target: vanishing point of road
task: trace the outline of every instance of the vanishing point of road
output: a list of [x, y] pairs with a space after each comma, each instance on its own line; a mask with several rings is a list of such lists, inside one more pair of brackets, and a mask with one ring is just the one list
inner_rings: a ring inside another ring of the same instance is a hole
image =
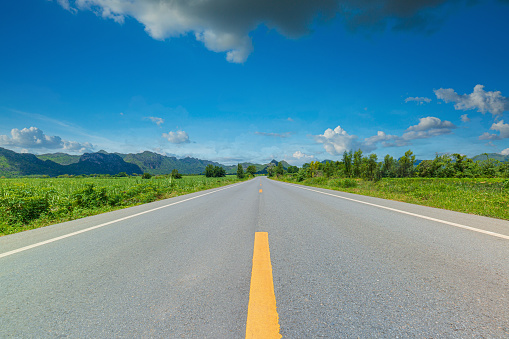
[[[262, 256], [272, 268], [272, 283], [279, 334], [286, 338], [509, 338], [509, 222], [500, 220], [333, 191], [283, 183], [258, 177], [249, 181], [7, 236], [0, 237], [0, 338], [29, 338], [244, 338], [254, 292], [252, 286], [271, 279], [255, 279], [254, 235], [268, 237], [268, 244], [259, 245]], [[261, 267], [260, 272], [271, 271]]]

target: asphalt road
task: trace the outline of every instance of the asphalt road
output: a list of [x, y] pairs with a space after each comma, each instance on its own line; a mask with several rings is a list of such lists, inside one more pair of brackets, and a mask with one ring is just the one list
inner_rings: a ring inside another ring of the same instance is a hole
[[[509, 238], [509, 222], [379, 199], [276, 182], [263, 178], [256, 178], [247, 182], [34, 230], [0, 238], [0, 337], [132, 338], [136, 337], [185, 338], [244, 338], [245, 332], [255, 231], [268, 232], [280, 331], [284, 338], [443, 338], [509, 338]], [[45, 244], [10, 254], [5, 253], [48, 240]], [[489, 231], [496, 235], [480, 233], [474, 229]], [[475, 229], [460, 228], [456, 224], [467, 226]], [[386, 207], [367, 205], [359, 201]]]

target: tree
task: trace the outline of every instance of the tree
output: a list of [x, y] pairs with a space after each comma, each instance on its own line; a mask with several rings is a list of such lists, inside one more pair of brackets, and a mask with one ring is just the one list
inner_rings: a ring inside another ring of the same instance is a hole
[[346, 177], [351, 177], [352, 175], [352, 160], [353, 154], [352, 156], [352, 151], [348, 152], [345, 150], [343, 154], [343, 158], [342, 161], [344, 165], [344, 173]]
[[396, 170], [397, 164], [393, 157], [388, 154], [387, 154], [384, 159], [381, 170], [381, 173], [382, 177], [387, 177], [391, 178], [396, 177]]
[[237, 170], [237, 178], [242, 179], [243, 179], [245, 175], [244, 176], [244, 171], [242, 166], [239, 162]]
[[409, 177], [413, 176], [414, 172], [414, 170], [415, 156], [411, 150], [408, 150], [399, 160], [399, 171], [398, 176], [401, 177]]
[[287, 169], [288, 173], [292, 174], [294, 173], [298, 173], [299, 169], [297, 166], [289, 166]]
[[219, 166], [214, 166], [211, 164], [210, 164], [206, 166], [205, 171], [205, 176], [208, 177], [224, 177], [226, 176], [226, 172], [224, 168]]
[[360, 177], [361, 175], [362, 169], [361, 171], [362, 159], [362, 155], [363, 153], [361, 149], [360, 149], [356, 151], [353, 156], [353, 176], [356, 177]]
[[309, 163], [309, 165], [306, 170], [307, 174], [307, 177], [315, 177], [320, 169], [322, 164], [320, 162], [316, 161], [313, 161]]
[[327, 178], [331, 177], [334, 173], [334, 164], [331, 162], [327, 161], [323, 166], [323, 170], [324, 174]]
[[224, 177], [226, 176], [226, 172], [224, 168], [219, 166], [214, 166], [214, 177]]
[[281, 163], [280, 161], [276, 167], [276, 174], [279, 175], [284, 175], [285, 172], [282, 162]]
[[373, 153], [369, 155], [369, 158], [367, 158], [365, 170], [366, 176], [369, 180], [374, 180], [375, 178], [378, 167], [377, 159], [377, 155]]
[[269, 163], [268, 167], [267, 168], [268, 177], [271, 177], [275, 175], [275, 167], [273, 163]]
[[246, 170], [246, 171], [249, 175], [254, 176], [256, 172], [256, 167], [253, 165], [249, 165]]
[[182, 176], [178, 171], [177, 169], [173, 169], [171, 173], [171, 177], [175, 179], [181, 179], [182, 177]]
[[153, 176], [149, 173], [145, 173], [142, 175], [142, 179], [149, 179]]
[[211, 164], [210, 164], [206, 166], [205, 171], [205, 176], [208, 177], [214, 177], [214, 166]]

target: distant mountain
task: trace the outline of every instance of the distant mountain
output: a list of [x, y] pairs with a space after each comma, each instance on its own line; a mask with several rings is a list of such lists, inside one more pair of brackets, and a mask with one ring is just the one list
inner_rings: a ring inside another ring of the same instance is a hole
[[41, 160], [50, 160], [61, 165], [67, 165], [75, 163], [78, 163], [80, 159], [80, 155], [71, 155], [64, 153], [52, 153], [48, 154], [36, 155], [37, 158]]
[[138, 165], [126, 162], [119, 156], [115, 154], [111, 154], [104, 152], [99, 152], [95, 153], [86, 153], [82, 155], [77, 163], [69, 164], [71, 165], [62, 166], [67, 173], [64, 174], [84, 174], [88, 175], [93, 174], [108, 174], [113, 175], [122, 172], [129, 174], [142, 174], [143, 172]]
[[119, 156], [126, 162], [139, 166], [142, 171], [150, 173], [154, 175], [171, 173], [172, 169], [177, 169], [179, 173], [188, 174], [199, 174], [204, 173], [206, 166], [210, 164], [217, 166], [228, 167], [215, 162], [188, 157], [182, 159], [178, 159], [175, 157], [170, 157], [147, 151], [142, 153], [132, 154], [125, 154], [115, 153]]
[[32, 154], [22, 153], [18, 153], [0, 147], [0, 176], [12, 177], [15, 176], [24, 176], [38, 174], [44, 174], [54, 176], [61, 174], [62, 165], [61, 165], [49, 160], [41, 160]]
[[509, 160], [509, 155], [503, 155], [496, 153], [487, 153], [487, 155], [485, 154], [481, 154], [476, 156], [472, 158], [475, 161], [483, 161], [489, 159], [487, 158], [497, 160], [503, 162], [508, 162]]
[[[107, 174], [113, 175], [122, 172], [129, 174], [139, 174], [147, 172], [154, 175], [170, 174], [174, 168], [183, 174], [203, 174], [207, 165], [219, 166], [224, 168], [227, 174], [237, 174], [237, 165], [223, 165], [216, 162], [188, 157], [179, 159], [147, 151], [135, 154], [109, 153], [103, 150], [95, 153], [86, 153], [80, 156], [61, 153], [46, 154], [38, 155], [17, 153], [0, 147], [0, 176], [12, 177], [17, 176], [42, 175], [56, 176], [65, 174], [74, 175]], [[276, 166], [280, 163], [276, 159], [267, 164], [241, 163], [245, 171], [250, 164], [255, 166], [257, 174], [267, 174], [268, 166]], [[281, 161], [285, 170], [291, 165], [285, 161]]]
[[[0, 176], [12, 177], [17, 176], [42, 175], [56, 176], [66, 174], [70, 175], [91, 174], [116, 174], [120, 172], [125, 172], [128, 174], [142, 174], [141, 170], [137, 165], [126, 163], [119, 155], [104, 153], [86, 153], [79, 157], [78, 161], [67, 165], [60, 164], [51, 160], [42, 160], [32, 154], [21, 154], [0, 147]], [[71, 158], [60, 155], [52, 157], [57, 158], [61, 161], [67, 161]]]

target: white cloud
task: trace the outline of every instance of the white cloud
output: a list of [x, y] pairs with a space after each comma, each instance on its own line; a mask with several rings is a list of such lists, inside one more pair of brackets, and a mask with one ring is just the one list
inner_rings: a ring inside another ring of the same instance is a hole
[[59, 149], [74, 152], [84, 152], [89, 151], [94, 148], [92, 144], [88, 143], [84, 143], [82, 144], [75, 141], [69, 141], [63, 140], [58, 136], [51, 136], [45, 135], [43, 131], [36, 127], [32, 127], [28, 128], [25, 128], [21, 130], [15, 128], [11, 130], [11, 135], [0, 135], [0, 146], [9, 146], [30, 149]]
[[428, 117], [424, 118], [420, 118], [419, 124], [411, 126], [407, 129], [407, 132], [402, 135], [402, 139], [406, 140], [410, 140], [427, 138], [446, 134], [450, 134], [456, 126], [449, 121], [442, 121], [441, 119], [434, 117]]
[[444, 121], [435, 117], [420, 118], [419, 124], [409, 127], [402, 136], [393, 135], [389, 135], [382, 131], [378, 131], [376, 135], [366, 138], [361, 142], [357, 141], [357, 135], [350, 135], [343, 129], [339, 126], [334, 129], [327, 129], [323, 135], [314, 136], [316, 142], [323, 144], [326, 151], [332, 155], [340, 155], [345, 151], [361, 148], [365, 152], [370, 152], [376, 150], [379, 143], [384, 147], [398, 147], [411, 145], [411, 140], [429, 138], [452, 133], [452, 129], [457, 127], [449, 121]]
[[470, 122], [470, 119], [467, 114], [464, 114], [460, 116], [461, 120], [461, 121], [465, 123]]
[[70, 5], [69, 0], [57, 0], [58, 3], [65, 9], [70, 11], [71, 9]]
[[509, 148], [507, 148], [503, 150], [499, 153], [502, 155], [509, 155]]
[[322, 144], [327, 152], [332, 155], [341, 155], [344, 151], [349, 150], [355, 147], [356, 143], [357, 136], [353, 135], [349, 135], [346, 131], [339, 126], [338, 126], [333, 130], [329, 128], [321, 135], [315, 136], [315, 141]]
[[147, 117], [146, 119], [150, 120], [155, 123], [159, 126], [164, 123], [164, 119], [157, 117]]
[[452, 88], [446, 89], [442, 88], [434, 91], [438, 99], [445, 101], [446, 103], [453, 102], [456, 110], [468, 110], [477, 109], [477, 111], [484, 114], [488, 112], [495, 116], [500, 116], [505, 111], [509, 110], [509, 99], [503, 96], [500, 91], [485, 91], [484, 86], [479, 84], [474, 87], [474, 91], [470, 94], [458, 95]]
[[420, 105], [424, 104], [425, 103], [430, 103], [431, 101], [431, 99], [426, 97], [409, 97], [405, 99], [405, 103], [412, 102], [416, 102]]
[[312, 159], [315, 157], [312, 155], [308, 155], [300, 151], [297, 151], [293, 153], [292, 157], [296, 159]]
[[142, 24], [149, 35], [155, 39], [162, 40], [169, 38], [192, 34], [210, 50], [217, 52], [225, 52], [228, 61], [242, 64], [253, 50], [253, 45], [249, 34], [260, 25], [276, 30], [285, 36], [295, 38], [309, 33], [315, 18], [325, 20], [339, 15], [343, 23], [351, 29], [384, 30], [388, 27], [394, 30], [417, 30], [428, 31], [430, 26], [440, 22], [439, 18], [445, 11], [441, 9], [449, 2], [445, 0], [416, 0], [412, 1], [392, 0], [368, 1], [343, 0], [173, 0], [57, 0], [62, 7], [72, 11], [77, 9], [94, 11], [99, 16], [123, 23], [126, 17], [132, 17]]
[[188, 143], [190, 142], [188, 134], [184, 131], [179, 130], [174, 132], [172, 130], [168, 133], [164, 133], [163, 132], [162, 137], [166, 138], [170, 143], [177, 144]]
[[375, 150], [377, 148], [376, 145], [378, 143], [382, 143], [382, 146], [387, 147], [404, 146], [408, 145], [408, 142], [404, 140], [400, 137], [395, 135], [388, 135], [382, 131], [377, 131], [377, 135], [364, 139], [363, 145], [363, 149], [368, 152]]
[[509, 124], [505, 124], [503, 120], [502, 120], [497, 123], [493, 123], [490, 129], [490, 130], [499, 131], [499, 134], [491, 134], [487, 132], [486, 132], [479, 137], [480, 140], [499, 140], [507, 138], [509, 138]]

